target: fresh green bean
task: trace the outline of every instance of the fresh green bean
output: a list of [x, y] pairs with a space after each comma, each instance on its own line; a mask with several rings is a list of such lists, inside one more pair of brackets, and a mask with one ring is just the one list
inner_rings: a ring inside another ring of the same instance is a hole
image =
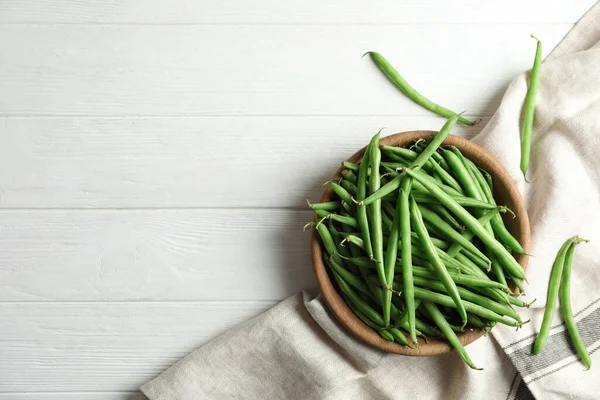
[[[498, 215], [490, 221], [492, 229], [498, 238], [513, 251], [519, 254], [525, 254], [525, 252], [521, 245], [518, 241], [506, 228], [500, 215]], [[485, 197], [485, 200], [492, 204], [496, 205], [492, 190], [486, 181], [481, 172], [472, 161], [464, 159], [467, 161], [467, 165], [470, 169]]]
[[333, 213], [323, 210], [315, 210], [316, 215], [321, 218], [330, 219], [349, 226], [356, 228], [358, 227], [358, 221], [354, 218]]
[[431, 318], [450, 343], [469, 367], [476, 370], [480, 370], [482, 369], [475, 366], [462, 344], [448, 323], [435, 304], [424, 300], [423, 305]]
[[346, 180], [350, 182], [355, 185], [356, 185], [357, 181], [357, 177], [352, 170], [348, 169], [344, 169], [341, 173], [344, 180]]
[[479, 196], [478, 190], [470, 176], [470, 175], [466, 167], [458, 156], [451, 151], [447, 150], [443, 150], [443, 154], [448, 163], [452, 169], [454, 173], [461, 185], [465, 190], [468, 196], [480, 201], [484, 201]]
[[[380, 314], [354, 292], [354, 291], [342, 278], [339, 274], [332, 269], [334, 277], [342, 293], [348, 297], [352, 303], [372, 321], [379, 326], [383, 326], [383, 320]], [[324, 259], [327, 265], [331, 268], [331, 264], [326, 257]]]
[[[386, 288], [387, 283], [384, 265], [384, 248], [381, 203], [381, 198], [369, 205], [369, 225], [371, 236], [373, 251], [373, 255], [381, 285]], [[371, 173], [368, 184], [369, 193], [374, 193], [380, 189], [380, 179], [379, 170], [381, 158], [381, 152], [378, 144], [380, 135], [378, 132], [371, 140], [369, 151], [369, 157], [371, 169]], [[387, 290], [383, 292], [384, 297], [382, 299], [384, 326], [388, 326], [390, 322], [390, 315], [391, 293]]]
[[504, 247], [504, 246], [495, 239], [470, 213], [457, 203], [454, 199], [438, 188], [436, 184], [431, 182], [429, 177], [419, 171], [415, 171], [410, 169], [405, 169], [406, 173], [421, 183], [445, 206], [460, 220], [463, 222], [466, 227], [474, 232], [476, 236], [480, 238], [485, 245], [499, 257], [505, 267], [517, 277], [522, 278], [526, 278], [521, 266]]
[[[396, 210], [395, 210], [389, 237], [387, 241], [387, 246], [385, 254], [385, 259], [384, 266], [386, 282], [390, 285], [393, 282], [397, 255], [398, 243], [400, 233], [401, 225], [400, 217], [402, 212], [401, 205], [401, 195], [397, 202]], [[384, 307], [390, 307], [392, 299], [391, 298], [391, 291], [386, 291]], [[416, 344], [416, 332], [411, 331], [411, 338]]]
[[411, 205], [410, 210], [411, 222], [419, 238], [421, 245], [426, 253], [432, 267], [438, 276], [438, 278], [446, 288], [457, 308], [464, 326], [467, 322], [466, 317], [466, 311], [462, 302], [455, 283], [450, 277], [437, 251], [431, 242], [428, 232], [424, 225], [421, 213], [414, 199], [411, 199]]
[[[455, 125], [458, 119], [458, 115], [452, 115], [440, 130], [438, 134], [434, 135], [430, 143], [417, 157], [410, 165], [410, 169], [419, 170], [431, 157], [447, 137], [452, 129]], [[375, 201], [396, 190], [401, 186], [403, 178], [403, 174], [399, 174], [390, 182], [379, 189], [375, 192], [371, 191], [370, 195], [364, 200], [361, 203], [365, 205], [371, 204]], [[449, 187], [449, 189], [454, 190]]]
[[554, 315], [556, 310], [556, 305], [558, 298], [559, 287], [565, 260], [566, 254], [569, 248], [575, 241], [578, 237], [571, 237], [561, 247], [557, 255], [551, 271], [550, 280], [547, 291], [547, 299], [542, 324], [534, 345], [532, 354], [535, 355], [539, 354], [543, 349], [548, 339], [549, 333]]
[[332, 201], [312, 204], [307, 199], [308, 206], [313, 210], [318, 210], [335, 211], [339, 209], [340, 207], [340, 201]]
[[408, 346], [408, 341], [406, 337], [399, 329], [391, 327], [391, 328], [386, 329], [393, 335], [395, 341], [400, 344], [407, 346]]
[[410, 210], [409, 193], [411, 182], [406, 178], [407, 182], [403, 182], [399, 198], [399, 208], [398, 212], [400, 220], [401, 248], [401, 257], [404, 295], [408, 316], [409, 334], [414, 343], [416, 343], [416, 310], [417, 306], [415, 303], [412, 277], [413, 279], [412, 265], [412, 240], [410, 216]]
[[[353, 256], [349, 248], [341, 245], [343, 239], [339, 231], [335, 228], [334, 224], [330, 222], [328, 225], [328, 228], [335, 245], [337, 251], [342, 258], [347, 258]], [[353, 274], [358, 275], [359, 271], [354, 264], [349, 264], [348, 268]]]
[[[348, 203], [352, 203], [352, 194], [344, 187], [334, 182], [329, 182], [334, 193], [342, 200]], [[345, 182], [349, 182], [347, 181], [342, 181], [342, 183]]]
[[[453, 197], [456, 202], [460, 205], [464, 207], [478, 208], [485, 209], [496, 209], [500, 207], [468, 197], [460, 196], [453, 195], [447, 192], [445, 192]], [[418, 203], [425, 203], [440, 204], [438, 200], [432, 195], [427, 192], [416, 190], [412, 192], [413, 196]]]
[[370, 234], [367, 209], [365, 205], [361, 205], [360, 201], [364, 200], [367, 195], [367, 186], [369, 163], [369, 155], [371, 144], [368, 144], [361, 163], [359, 167], [359, 172], [357, 184], [357, 201], [360, 203], [356, 206], [357, 210], [357, 220], [359, 224], [364, 242], [364, 248], [371, 259], [373, 258], [373, 252]]
[[[462, 300], [471, 302], [485, 308], [498, 314], [510, 317], [517, 321], [521, 321], [519, 315], [511, 308], [503, 304], [494, 301], [484, 296], [474, 293], [463, 287], [457, 287]], [[414, 282], [415, 286], [434, 290], [446, 294], [448, 294], [443, 284], [438, 281], [414, 276]]]
[[357, 171], [359, 170], [359, 166], [357, 164], [347, 161], [346, 161], [342, 163], [343, 167], [350, 170]]
[[468, 321], [469, 325], [471, 325], [480, 328], [485, 328], [488, 326], [481, 319], [481, 318], [474, 314], [468, 313], [467, 316]]
[[[508, 326], [518, 327], [522, 326], [523, 323], [507, 316], [501, 315], [484, 307], [469, 301], [463, 301], [464, 306], [468, 312], [470, 312], [484, 318], [498, 322]], [[419, 298], [425, 302], [430, 301], [445, 306], [454, 308], [455, 304], [451, 298], [447, 295], [435, 292], [415, 286], [415, 297]]]
[[562, 275], [560, 290], [560, 304], [564, 321], [574, 346], [582, 362], [587, 367], [588, 371], [591, 367], [591, 358], [579, 333], [575, 321], [571, 305], [570, 292], [570, 280], [571, 274], [573, 253], [576, 245], [581, 242], [587, 242], [587, 240], [579, 238], [575, 240], [566, 253]]
[[500, 283], [505, 287], [508, 288], [508, 285], [502, 267], [495, 254], [491, 253], [490, 253], [489, 257], [491, 261], [491, 267], [492, 271], [496, 277], [496, 280]]
[[[501, 209], [495, 208], [482, 215], [477, 221], [483, 226], [493, 218], [497, 214], [501, 211]], [[462, 247], [459, 243], [453, 243], [448, 250], [447, 253], [450, 257], [455, 257], [461, 251]], [[470, 241], [475, 235], [473, 231], [468, 230], [464, 232], [463, 231], [462, 235], [465, 239]]]
[[[352, 196], [352, 195], [356, 196], [357, 190], [357, 189], [356, 185], [349, 180], [342, 179], [340, 183], [341, 186]], [[348, 201], [345, 199], [341, 199], [348, 202], [350, 202], [353, 200]]]
[[[479, 277], [466, 275], [467, 274], [460, 274], [454, 273], [449, 271], [448, 273], [451, 278], [454, 282], [463, 286], [474, 287], [482, 287], [497, 288], [501, 289], [504, 287], [499, 283], [489, 279], [483, 279]], [[436, 273], [432, 270], [428, 268], [413, 266], [412, 272], [414, 277], [420, 277], [430, 279], [436, 279], [437, 277]]]
[[441, 231], [453, 241], [461, 245], [465, 249], [469, 250], [479, 257], [490, 262], [486, 255], [480, 250], [470, 241], [465, 238], [451, 226], [448, 223], [441, 219], [439, 215], [423, 206], [418, 206], [420, 212], [424, 220], [428, 221]]
[[[412, 101], [433, 112], [444, 117], [449, 118], [457, 114], [454, 112], [437, 104], [423, 96], [412, 87], [408, 83], [381, 54], [374, 52], [367, 52], [374, 63], [395, 86]], [[463, 124], [471, 126], [476, 124], [481, 120], [473, 121], [469, 120], [461, 116], [458, 120]]]
[[536, 51], [533, 66], [531, 71], [530, 80], [526, 97], [525, 106], [525, 110], [523, 126], [523, 132], [521, 138], [521, 158], [520, 167], [525, 180], [527, 181], [526, 174], [530, 160], [530, 155], [532, 132], [535, 110], [536, 100], [540, 78], [542, 59], [542, 44], [540, 40], [533, 35], [530, 36], [537, 41]]
[[440, 218], [448, 224], [455, 230], [462, 232], [466, 229], [447, 211], [447, 209], [439, 204], [429, 204], [427, 207], [437, 214]]

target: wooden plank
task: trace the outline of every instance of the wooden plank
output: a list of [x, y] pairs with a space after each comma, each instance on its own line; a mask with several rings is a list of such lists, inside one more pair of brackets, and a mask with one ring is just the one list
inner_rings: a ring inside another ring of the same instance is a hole
[[0, 381], [0, 392], [105, 391], [138, 391], [140, 385], [151, 379], [182, 357], [221, 333], [265, 311], [272, 306], [274, 302], [141, 303], [63, 303], [59, 304], [37, 303], [0, 303], [0, 370], [2, 374]]
[[472, 0], [455, 0], [451, 2], [435, 0], [409, 0], [400, 2], [389, 0], [367, 3], [357, 0], [345, 1], [341, 0], [331, 1], [306, 0], [291, 7], [287, 3], [275, 0], [258, 0], [253, 2], [208, 0], [201, 1], [189, 0], [143, 0], [111, 1], [79, 0], [75, 2], [68, 0], [55, 0], [50, 3], [43, 0], [5, 0], [0, 3], [0, 22], [71, 23], [263, 23], [428, 23], [493, 23], [504, 22], [519, 23], [536, 22], [541, 23], [574, 22], [593, 5], [594, 0], [575, 0], [567, 2], [556, 0], [533, 0], [527, 1], [507, 0], [497, 3]]
[[[373, 134], [386, 125], [385, 134], [413, 129], [439, 129], [445, 120], [436, 116], [418, 117], [224, 117], [166, 118], [7, 118], [0, 125], [2, 141], [0, 148], [0, 208], [133, 207], [290, 207], [306, 209], [305, 199], [317, 200], [322, 190], [320, 185], [330, 177], [342, 161], [367, 143]], [[458, 126], [453, 133], [469, 137], [481, 130], [480, 126], [469, 128]]]
[[517, 74], [531, 67], [535, 44], [528, 34], [534, 32], [543, 39], [548, 52], [569, 31], [571, 24], [546, 25], [460, 24], [438, 26], [434, 29], [424, 29], [418, 25], [368, 25], [346, 26], [318, 25], [130, 26], [124, 25], [0, 25], [0, 37], [12, 39], [0, 41], [0, 115], [9, 116], [111, 116], [264, 115], [394, 115], [429, 115], [429, 113], [403, 97], [362, 54], [368, 50], [378, 50], [388, 57], [417, 89], [437, 102], [457, 111], [468, 110], [468, 115], [490, 116], [497, 107], [506, 86]]
[[18, 393], [13, 392], [9, 393], [0, 393], [0, 400], [148, 400], [141, 392], [34, 392]]
[[0, 213], [2, 223], [0, 239], [0, 301], [151, 300], [279, 300], [307, 287], [314, 287], [314, 279], [309, 258], [309, 232], [303, 232], [302, 226], [313, 217], [309, 211], [205, 209], [201, 210], [25, 211]]

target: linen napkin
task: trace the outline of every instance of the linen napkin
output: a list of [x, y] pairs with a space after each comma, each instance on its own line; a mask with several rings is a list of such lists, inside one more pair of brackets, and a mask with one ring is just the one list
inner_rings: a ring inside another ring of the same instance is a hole
[[[537, 298], [537, 304], [521, 313], [523, 318], [532, 320], [520, 330], [497, 326], [490, 335], [466, 347], [471, 357], [484, 371], [471, 371], [455, 353], [432, 357], [407, 357], [383, 353], [366, 346], [343, 330], [318, 296], [304, 292], [288, 298], [267, 312], [226, 333], [197, 350], [142, 387], [142, 391], [152, 400], [223, 399], [468, 399], [528, 399], [599, 398], [600, 383], [596, 369], [600, 368], [600, 289], [600, 104], [600, 4], [596, 4], [583, 18], [543, 63], [536, 110], [529, 175], [530, 184], [525, 183], [519, 168], [521, 123], [528, 73], [517, 77], [509, 87], [497, 112], [475, 141], [494, 154], [513, 176], [526, 200], [532, 228], [534, 257], [530, 260], [528, 298]], [[576, 322], [593, 360], [592, 371], [586, 371], [578, 361], [558, 312], [545, 350], [542, 354], [530, 357], [532, 343], [541, 324], [550, 269], [557, 251], [564, 240], [576, 234], [589, 239], [591, 244], [578, 246], [573, 266], [572, 295]]]

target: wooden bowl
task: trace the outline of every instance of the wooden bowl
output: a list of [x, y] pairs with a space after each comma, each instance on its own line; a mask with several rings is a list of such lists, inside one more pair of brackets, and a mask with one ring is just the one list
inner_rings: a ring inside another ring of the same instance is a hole
[[[426, 356], [442, 354], [454, 350], [444, 339], [429, 337], [427, 344], [419, 337], [419, 347], [414, 349], [392, 342], [388, 342], [381, 338], [374, 330], [367, 326], [354, 315], [334, 286], [328, 268], [323, 264], [321, 243], [317, 233], [313, 230], [311, 245], [313, 268], [325, 302], [342, 325], [350, 332], [366, 343], [382, 351], [413, 356]], [[458, 147], [463, 154], [491, 174], [494, 182], [494, 195], [498, 204], [507, 206], [515, 213], [516, 217], [504, 216], [507, 229], [519, 240], [526, 252], [529, 252], [531, 242], [529, 221], [526, 208], [521, 195], [511, 177], [502, 165], [497, 162], [490, 153], [474, 143], [461, 137], [449, 135], [442, 145]], [[406, 147], [419, 138], [425, 139], [438, 132], [430, 131], [409, 131], [385, 137], [380, 140], [381, 144]], [[457, 334], [463, 345], [467, 345], [483, 335], [480, 329]], [[365, 149], [364, 147], [347, 160], [357, 164], [362, 158]], [[329, 186], [321, 196], [320, 202], [330, 201], [334, 195]], [[517, 260], [526, 272], [528, 260], [528, 256], [518, 256]], [[343, 167], [337, 170], [332, 180], [340, 178]]]

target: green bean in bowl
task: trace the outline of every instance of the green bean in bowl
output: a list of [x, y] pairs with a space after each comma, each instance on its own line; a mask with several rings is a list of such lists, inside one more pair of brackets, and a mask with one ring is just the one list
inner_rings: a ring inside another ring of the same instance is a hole
[[454, 348], [470, 367], [477, 368], [463, 347], [501, 324], [517, 328], [528, 322], [520, 319], [517, 308], [529, 306], [527, 302], [517, 298], [525, 276], [530, 238], [527, 214], [521, 196], [507, 172], [491, 155], [473, 143], [449, 134], [461, 116], [455, 114], [450, 117], [438, 133], [426, 131], [405, 132], [380, 139], [377, 133], [366, 147], [347, 160], [329, 184], [320, 202], [308, 205], [315, 213], [312, 248], [314, 268], [324, 299], [342, 325], [367, 343], [382, 350], [407, 355], [432, 355], [450, 351]]

